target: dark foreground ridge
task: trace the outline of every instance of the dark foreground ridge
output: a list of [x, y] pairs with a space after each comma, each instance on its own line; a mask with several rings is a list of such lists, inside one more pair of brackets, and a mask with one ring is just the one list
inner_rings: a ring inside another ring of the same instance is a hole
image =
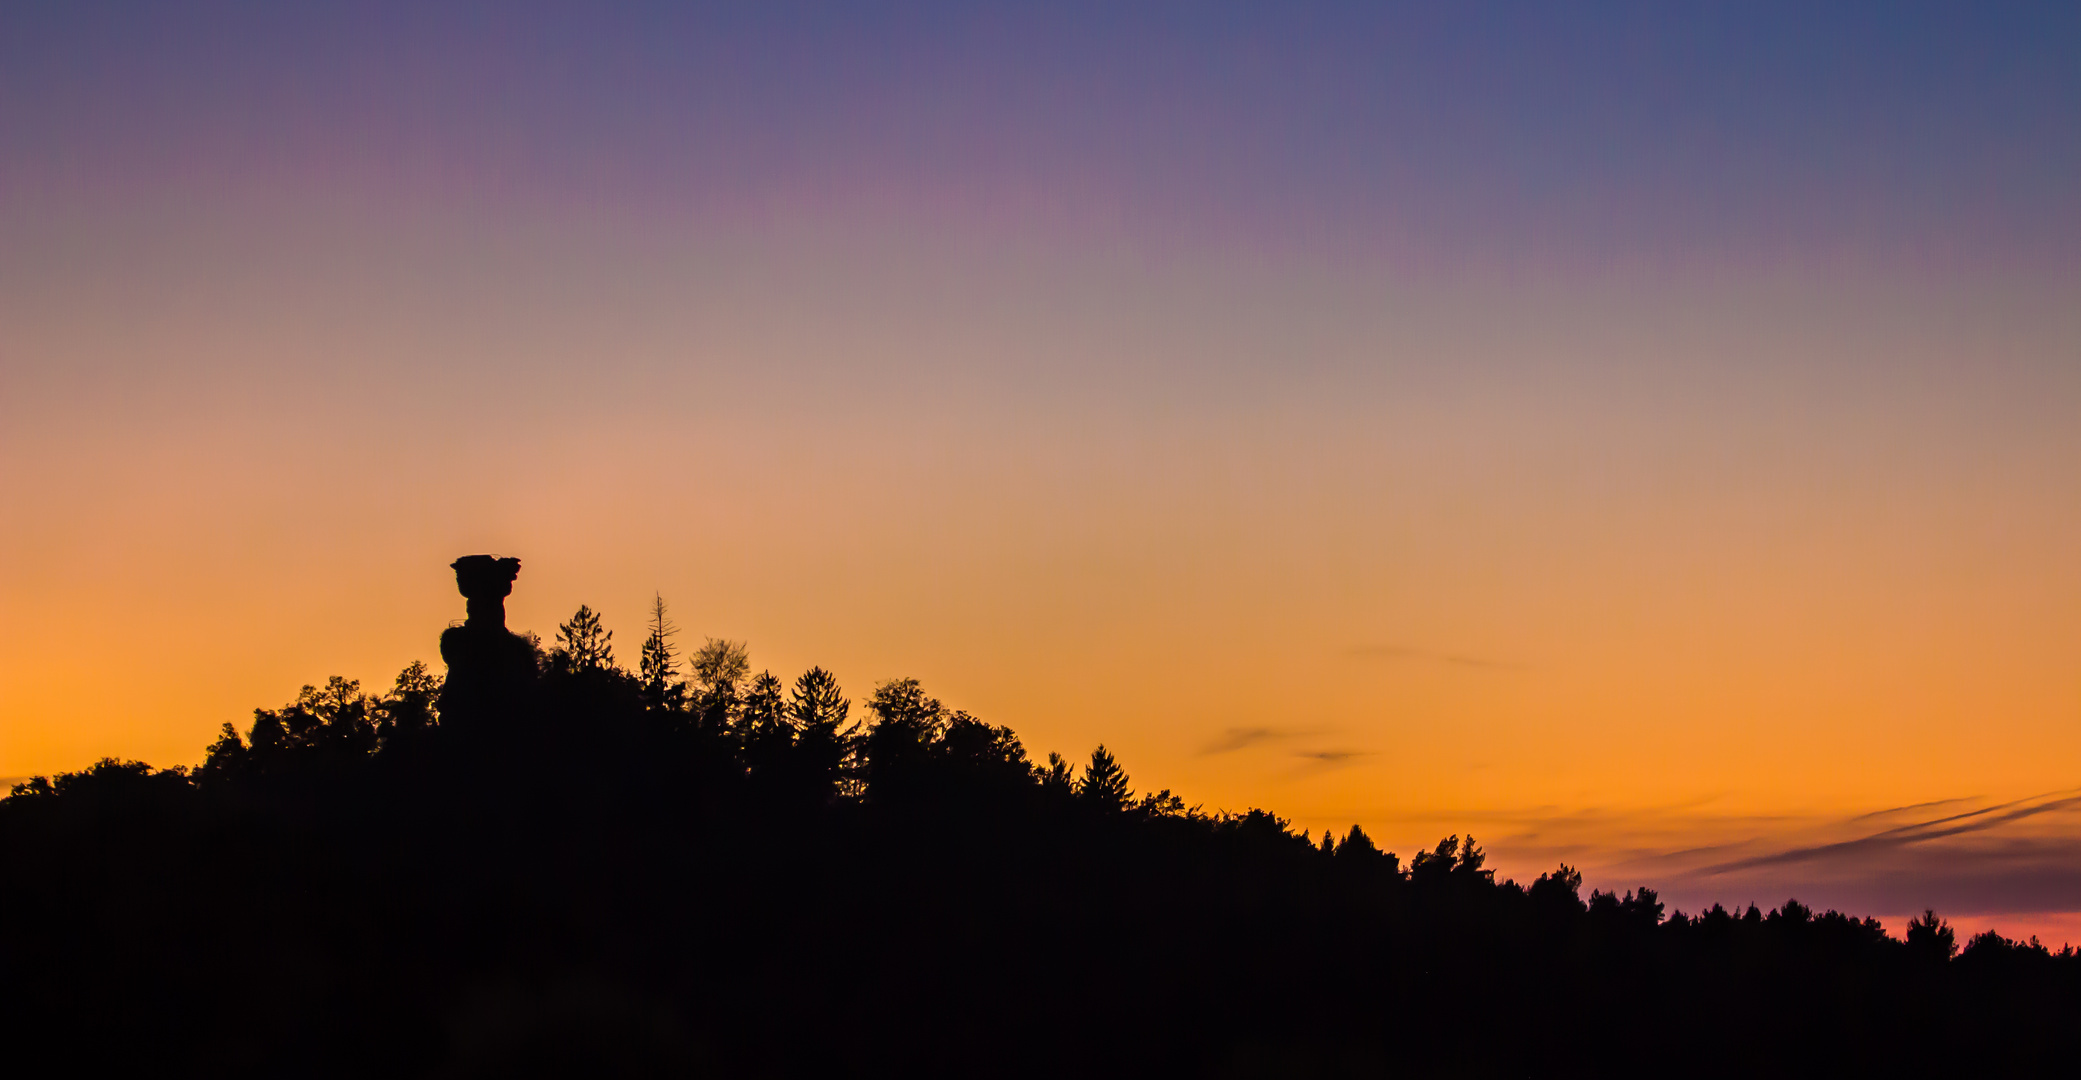
[[503, 607], [519, 562], [472, 555], [454, 564], [470, 618], [441, 637], [446, 683], [415, 663], [380, 697], [338, 678], [220, 738], [194, 770], [118, 762], [20, 785], [0, 805], [0, 1052], [20, 1075], [130, 1068], [157, 1074], [231, 1076], [1158, 1076], [1605, 1075], [1636, 1069], [1679, 1075], [2059, 1074], [2072, 1055], [2081, 958], [1984, 934], [1961, 951], [1933, 915], [1894, 941], [1874, 922], [1800, 906], [1667, 915], [1651, 889], [1584, 897], [1566, 866], [1525, 885], [1495, 880], [1473, 840], [1453, 837], [1403, 863], [1357, 830], [1316, 844], [1270, 813], [1203, 814], [1166, 792], [1139, 796], [1103, 747], [1082, 766], [1031, 762], [1012, 731], [943, 707], [909, 679], [877, 686], [858, 716], [828, 672], [751, 675], [742, 645], [712, 639], [681, 666], [660, 601], [635, 675], [618, 667], [597, 615], [582, 607], [548, 649], [506, 630]]

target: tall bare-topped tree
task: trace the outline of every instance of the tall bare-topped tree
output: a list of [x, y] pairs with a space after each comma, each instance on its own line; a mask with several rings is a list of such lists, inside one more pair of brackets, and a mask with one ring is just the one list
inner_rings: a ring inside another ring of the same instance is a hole
[[654, 707], [675, 708], [684, 700], [685, 682], [679, 678], [676, 666], [677, 652], [672, 640], [678, 629], [670, 620], [661, 594], [655, 594], [647, 634], [642, 650], [640, 674], [645, 700]]

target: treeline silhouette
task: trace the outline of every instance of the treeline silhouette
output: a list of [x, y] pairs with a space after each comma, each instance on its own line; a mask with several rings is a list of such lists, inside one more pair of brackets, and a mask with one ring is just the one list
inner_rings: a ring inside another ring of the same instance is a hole
[[946, 707], [912, 679], [876, 685], [856, 709], [830, 672], [753, 673], [741, 643], [710, 639], [682, 659], [661, 599], [631, 672], [595, 612], [581, 607], [547, 647], [504, 631], [503, 612], [471, 594], [471, 622], [444, 634], [447, 680], [416, 662], [378, 695], [338, 677], [223, 733], [199, 767], [161, 769], [122, 760], [18, 785], [0, 805], [0, 990], [7, 1060], [21, 1068], [254, 1076], [733, 1075], [1535, 1076], [1642, 1070], [1691, 1075], [2051, 1073], [2071, 1058], [2081, 956], [1983, 934], [1961, 948], [1932, 913], [1894, 940], [1875, 921], [1803, 907], [1667, 913], [1652, 888], [1582, 896], [1580, 875], [1564, 865], [1526, 885], [1497, 880], [1472, 837], [1451, 836], [1404, 862], [1357, 829], [1315, 841], [1269, 812], [1205, 813], [1167, 791], [1142, 794], [1103, 745], [1081, 762], [1031, 760], [1012, 730]]

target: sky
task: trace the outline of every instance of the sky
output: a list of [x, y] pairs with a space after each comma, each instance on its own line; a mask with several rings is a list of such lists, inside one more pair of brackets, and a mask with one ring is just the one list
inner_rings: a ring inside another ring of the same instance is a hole
[[1210, 810], [1266, 806], [1317, 834], [1356, 823], [1402, 854], [1469, 830], [1521, 882], [1566, 859], [1599, 888], [1657, 887], [1674, 907], [1801, 901], [1900, 921], [1933, 906], [1961, 925], [2081, 942], [2081, 69], [2081, 12], [2065, 4], [945, 4], [569, 5], [19, 4], [0, 18], [0, 777], [81, 768], [104, 756], [193, 764], [218, 730], [335, 673], [381, 688], [464, 612], [446, 563], [475, 551], [523, 558], [509, 622], [547, 637], [582, 602], [603, 612], [628, 660], [656, 594], [692, 643], [727, 636], [784, 678], [821, 663], [857, 698], [895, 676], [1019, 733], [1034, 756], [1112, 747], [1142, 790], [1168, 788]]

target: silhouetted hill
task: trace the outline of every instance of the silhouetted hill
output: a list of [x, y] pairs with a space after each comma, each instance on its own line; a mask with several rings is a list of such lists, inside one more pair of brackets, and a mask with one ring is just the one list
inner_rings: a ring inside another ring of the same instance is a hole
[[1676, 1074], [2049, 1074], [2060, 1070], [2081, 996], [2081, 957], [1985, 935], [1959, 951], [1933, 915], [1896, 941], [1872, 921], [1799, 906], [1667, 915], [1651, 889], [1582, 897], [1579, 876], [1564, 866], [1526, 886], [1494, 879], [1472, 838], [1451, 837], [1404, 863], [1357, 830], [1316, 844], [1270, 813], [1203, 814], [1165, 791], [1141, 796], [1102, 746], [1082, 766], [1030, 760], [1012, 731], [944, 707], [909, 679], [877, 686], [857, 714], [831, 676], [817, 668], [789, 683], [750, 671], [740, 644], [710, 640], [682, 667], [660, 603], [637, 675], [620, 669], [596, 616], [582, 608], [547, 651], [503, 627], [504, 567], [460, 561], [472, 619], [443, 637], [447, 684], [416, 664], [379, 696], [337, 678], [223, 736], [193, 770], [119, 762], [20, 785], [0, 806], [0, 979], [7, 1060], [16, 1067], [234, 1076], [965, 1075], [1282, 1076]]

